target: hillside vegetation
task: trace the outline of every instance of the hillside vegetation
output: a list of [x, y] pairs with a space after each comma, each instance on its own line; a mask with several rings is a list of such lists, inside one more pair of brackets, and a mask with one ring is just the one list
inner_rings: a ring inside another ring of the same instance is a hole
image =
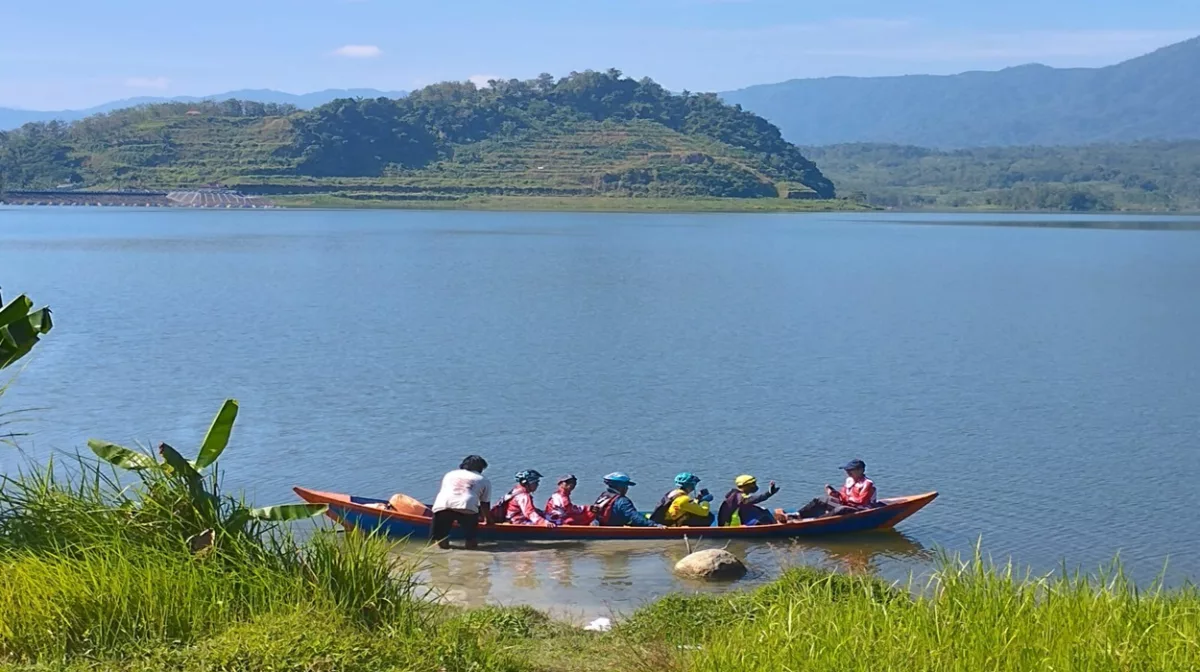
[[739, 104], [778, 125], [787, 139], [801, 145], [876, 142], [943, 148], [1030, 145], [1072, 145], [1164, 139], [1200, 139], [1200, 87], [1194, 85], [1200, 75], [1200, 37], [1113, 66], [1089, 69], [1059, 69], [1030, 64], [994, 72], [971, 72], [950, 76], [923, 76], [806, 79], [751, 87], [721, 95], [726, 101]]
[[834, 185], [766, 120], [723, 102], [714, 94], [673, 95], [649, 79], [634, 80], [613, 71], [575, 73], [558, 81], [546, 74], [533, 81], [497, 81], [482, 89], [468, 82], [433, 85], [399, 99], [340, 99], [307, 112], [283, 105], [235, 101], [148, 105], [89, 118], [69, 125], [56, 122], [28, 125], [0, 137], [0, 166], [7, 188], [48, 188], [67, 183], [93, 188], [178, 188], [218, 182], [265, 194], [317, 194], [374, 200], [453, 200], [476, 194], [559, 196], [611, 195], [660, 197], [833, 198]]
[[987, 208], [1009, 210], [1053, 210], [1200, 211], [1200, 140], [1058, 147], [983, 148], [949, 151], [898, 145], [852, 144], [809, 148], [805, 150], [837, 182], [843, 195], [878, 206], [904, 208]]

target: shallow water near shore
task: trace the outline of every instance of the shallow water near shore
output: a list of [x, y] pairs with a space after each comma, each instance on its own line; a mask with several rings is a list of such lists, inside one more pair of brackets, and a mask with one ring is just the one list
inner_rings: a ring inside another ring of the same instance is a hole
[[652, 599], [676, 591], [719, 593], [759, 585], [777, 577], [784, 568], [802, 565], [825, 567], [837, 571], [883, 575], [902, 582], [908, 571], [917, 576], [927, 572], [936, 553], [900, 532], [890, 531], [816, 540], [759, 543], [691, 540], [691, 549], [724, 548], [748, 562], [748, 574], [740, 580], [711, 582], [679, 579], [670, 572], [673, 564], [688, 554], [684, 542], [544, 542], [525, 544], [503, 543], [488, 545], [477, 551], [428, 551], [424, 546], [409, 544], [398, 546], [397, 553], [420, 564], [422, 577], [438, 588], [437, 598], [449, 603], [469, 606], [527, 604], [544, 610], [561, 619], [583, 624], [597, 617], [623, 617]]
[[671, 590], [726, 590], [768, 581], [787, 563], [817, 564], [899, 580], [929, 570], [936, 547], [969, 554], [982, 536], [984, 552], [1046, 572], [1066, 564], [1091, 570], [1118, 554], [1142, 585], [1162, 573], [1169, 585], [1200, 577], [1200, 449], [1200, 232], [1135, 229], [1196, 226], [1196, 218], [896, 214], [654, 215], [374, 211], [200, 211], [0, 208], [0, 283], [7, 298], [21, 291], [55, 308], [56, 326], [3, 399], [3, 410], [23, 408], [21, 453], [0, 448], [0, 469], [83, 447], [86, 439], [166, 441], [191, 453], [224, 397], [237, 397], [243, 409], [223, 466], [228, 482], [262, 504], [291, 501], [293, 484], [376, 497], [402, 491], [429, 501], [441, 475], [471, 451], [486, 455], [498, 491], [519, 468], [579, 475], [578, 501], [590, 501], [600, 491], [599, 475], [619, 468], [635, 476], [634, 501], [649, 509], [679, 470], [694, 471], [718, 497], [740, 472], [782, 484], [772, 506], [795, 507], [840, 477], [836, 467], [854, 456], [865, 460], [884, 497], [938, 490], [942, 497], [891, 533], [788, 543], [729, 545], [750, 564], [751, 575], [737, 584], [696, 585], [673, 578], [669, 567], [686, 552], [682, 543], [623, 542], [504, 545], [480, 552], [430, 551], [428, 577], [455, 602], [531, 604], [582, 618], [624, 611]]

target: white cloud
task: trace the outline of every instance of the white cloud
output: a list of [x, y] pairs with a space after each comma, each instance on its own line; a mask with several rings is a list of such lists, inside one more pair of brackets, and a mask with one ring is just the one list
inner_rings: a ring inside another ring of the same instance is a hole
[[373, 45], [345, 45], [333, 51], [333, 55], [342, 57], [364, 59], [380, 57], [384, 52], [377, 46]]
[[499, 80], [504, 79], [497, 75], [477, 74], [466, 78], [480, 88], [485, 88], [489, 87], [489, 81], [494, 80]]
[[158, 76], [156, 77], [130, 77], [126, 79], [124, 83], [126, 87], [132, 88], [164, 90], [169, 87], [170, 81], [167, 77]]

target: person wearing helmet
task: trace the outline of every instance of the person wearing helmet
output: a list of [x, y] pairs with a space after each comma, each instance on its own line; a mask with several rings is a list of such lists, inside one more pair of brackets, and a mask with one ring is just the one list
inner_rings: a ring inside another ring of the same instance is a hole
[[552, 523], [546, 519], [543, 513], [536, 508], [532, 493], [536, 491], [543, 475], [535, 470], [522, 470], [515, 475], [516, 485], [496, 506], [493, 511], [499, 514], [502, 522], [519, 525], [528, 525], [552, 527]]
[[675, 487], [662, 498], [651, 516], [652, 520], [670, 527], [706, 527], [712, 525], [714, 518], [709, 505], [713, 498], [705, 488], [701, 490], [693, 497], [700, 478], [689, 472], [682, 472], [675, 477]]
[[861, 459], [854, 459], [841, 468], [846, 472], [847, 477], [841, 489], [836, 491], [831, 485], [825, 485], [826, 495], [814, 499], [796, 513], [788, 515], [789, 520], [812, 518], [834, 515], [845, 515], [880, 506], [878, 502], [875, 485], [865, 474], [866, 465]]
[[571, 493], [577, 485], [577, 478], [572, 474], [568, 474], [559, 478], [557, 483], [558, 487], [548, 500], [545, 506], [545, 515], [550, 522], [559, 525], [590, 525], [593, 520], [593, 516], [589, 507], [573, 504], [571, 500]]
[[743, 475], [735, 478], [735, 487], [727, 493], [718, 511], [717, 522], [718, 526], [754, 525], [771, 524], [776, 522], [773, 514], [758, 505], [778, 492], [779, 488], [774, 481], [770, 482], [767, 491], [757, 494], [759, 490], [755, 477], [751, 475]]
[[432, 508], [431, 540], [444, 549], [449, 549], [448, 536], [456, 523], [463, 531], [467, 549], [477, 548], [477, 529], [481, 520], [486, 523], [491, 495], [491, 483], [482, 474], [489, 464], [479, 455], [469, 455], [461, 463], [459, 469], [448, 472], [444, 477]]
[[629, 487], [636, 484], [624, 472], [613, 472], [602, 478], [607, 489], [596, 500], [591, 508], [598, 525], [609, 526], [663, 527], [663, 525], [653, 522], [640, 512], [627, 495]]

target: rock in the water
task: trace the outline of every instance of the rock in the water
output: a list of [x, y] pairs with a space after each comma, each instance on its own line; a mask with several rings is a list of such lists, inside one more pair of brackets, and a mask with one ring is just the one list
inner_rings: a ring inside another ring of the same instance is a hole
[[730, 552], [722, 549], [708, 549], [692, 553], [676, 563], [675, 568], [676, 573], [687, 577], [709, 579], [734, 579], [742, 577], [747, 570], [743, 562]]

